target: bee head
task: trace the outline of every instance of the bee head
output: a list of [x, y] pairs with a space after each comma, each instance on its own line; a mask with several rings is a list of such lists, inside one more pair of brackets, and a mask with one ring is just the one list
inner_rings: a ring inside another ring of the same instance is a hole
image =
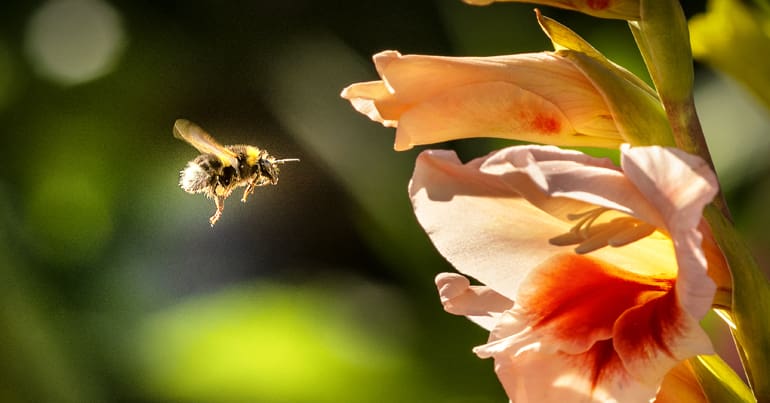
[[278, 181], [279, 169], [274, 159], [266, 155], [264, 158], [259, 159], [259, 168], [262, 175], [268, 179], [271, 183], [275, 185]]
[[275, 159], [274, 157], [268, 156], [265, 152], [265, 157], [260, 160], [260, 166], [265, 177], [269, 178], [272, 184], [277, 184], [278, 180], [279, 169], [278, 165], [288, 162], [297, 162], [301, 161], [297, 158]]

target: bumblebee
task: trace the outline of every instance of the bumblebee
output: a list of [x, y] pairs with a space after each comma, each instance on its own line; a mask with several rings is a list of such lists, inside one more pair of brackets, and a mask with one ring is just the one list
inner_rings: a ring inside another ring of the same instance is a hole
[[242, 186], [246, 187], [241, 199], [244, 203], [257, 186], [277, 185], [279, 176], [279, 165], [289, 162], [299, 162], [297, 158], [276, 159], [265, 150], [251, 145], [234, 145], [222, 146], [197, 124], [184, 119], [175, 120], [173, 131], [175, 137], [188, 142], [202, 154], [187, 163], [187, 165], [180, 173], [179, 185], [185, 191], [192, 194], [203, 193], [215, 201], [216, 211], [209, 221], [212, 228], [220, 218], [224, 208], [224, 202], [235, 189]]

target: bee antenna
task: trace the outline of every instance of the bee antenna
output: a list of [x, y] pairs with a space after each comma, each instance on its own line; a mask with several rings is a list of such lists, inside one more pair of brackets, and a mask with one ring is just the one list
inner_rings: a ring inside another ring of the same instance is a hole
[[282, 164], [288, 162], [298, 162], [301, 160], [298, 158], [288, 158], [284, 159], [279, 159], [274, 161], [273, 163], [276, 164]]

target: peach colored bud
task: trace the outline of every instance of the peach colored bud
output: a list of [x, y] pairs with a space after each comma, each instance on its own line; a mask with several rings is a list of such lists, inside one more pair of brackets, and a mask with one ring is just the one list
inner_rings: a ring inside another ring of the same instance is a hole
[[341, 96], [349, 100], [356, 110], [387, 127], [397, 127], [394, 149], [401, 151], [415, 146], [471, 137], [494, 137], [565, 146], [584, 146], [616, 148], [624, 141], [602, 94], [591, 81], [572, 61], [553, 52], [547, 52], [487, 57], [451, 57], [416, 55], [402, 55], [395, 51], [385, 51], [374, 55], [374, 63], [382, 80], [352, 84], [342, 91]]
[[515, 2], [540, 4], [565, 9], [577, 11], [597, 17], [615, 19], [636, 20], [640, 18], [640, 0], [463, 0], [464, 3], [475, 5], [488, 5], [497, 1], [504, 2]]

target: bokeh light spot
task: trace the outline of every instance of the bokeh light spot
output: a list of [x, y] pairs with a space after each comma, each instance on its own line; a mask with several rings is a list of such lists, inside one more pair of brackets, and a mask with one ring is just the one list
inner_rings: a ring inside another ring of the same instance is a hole
[[[331, 289], [321, 284], [290, 287], [266, 283], [229, 289], [188, 299], [148, 317], [136, 337], [141, 377], [152, 400], [183, 402], [308, 402], [370, 401], [371, 396], [392, 395], [394, 401], [425, 401], [411, 398], [419, 390], [421, 370], [408, 354], [406, 333], [372, 334], [365, 329], [369, 321], [382, 319], [378, 312], [393, 310], [386, 325], [391, 329], [409, 327], [409, 315], [398, 307], [396, 294], [377, 292], [373, 285], [365, 287], [371, 294], [365, 296], [355, 291], [356, 283], [351, 282], [343, 289]], [[366, 307], [372, 316], [363, 321], [350, 311], [364, 308], [367, 300], [375, 305]], [[372, 379], [392, 380], [401, 387], [396, 393], [386, 381], [372, 383]]]
[[107, 73], [113, 68], [125, 45], [125, 36], [119, 14], [109, 4], [96, 0], [53, 0], [43, 4], [30, 19], [25, 37], [26, 49], [34, 68], [40, 75], [58, 83], [69, 85], [90, 81]]

